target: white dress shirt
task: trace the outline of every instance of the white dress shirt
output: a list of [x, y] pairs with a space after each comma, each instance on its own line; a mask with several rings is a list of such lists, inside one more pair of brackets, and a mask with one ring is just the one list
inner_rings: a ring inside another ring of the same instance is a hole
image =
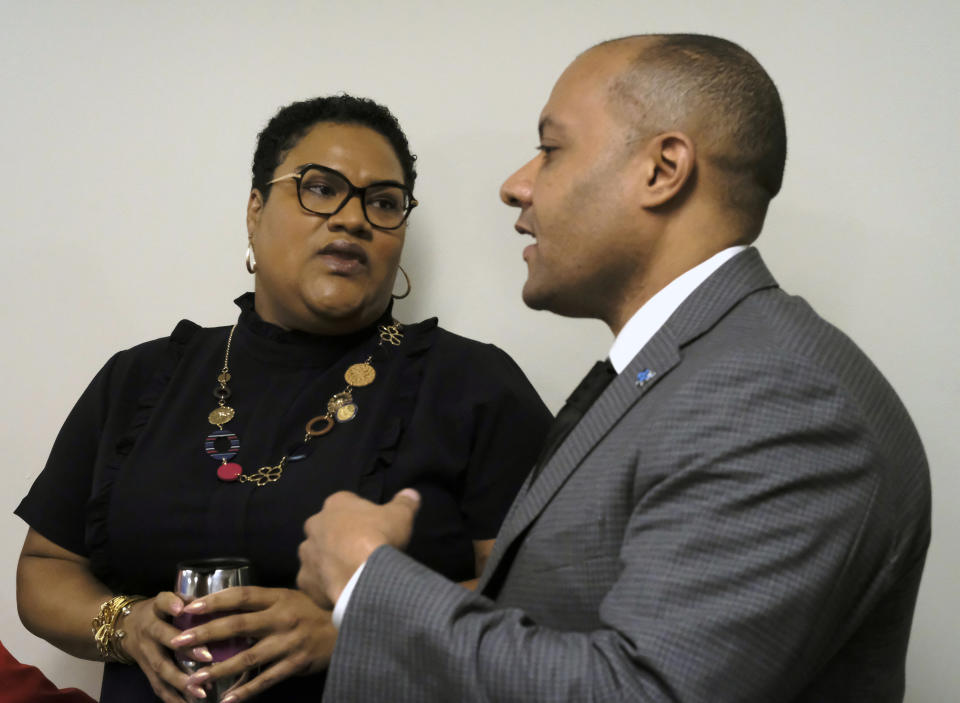
[[659, 291], [634, 313], [621, 330], [615, 339], [609, 353], [611, 363], [618, 374], [624, 370], [636, 355], [649, 341], [690, 294], [724, 263], [737, 254], [745, 250], [747, 246], [733, 246], [719, 252], [700, 264], [680, 275]]
[[[745, 250], [747, 246], [734, 246], [725, 249], [677, 277], [652, 297], [632, 315], [615, 339], [609, 353], [610, 362], [619, 375], [690, 294], [724, 263], [737, 254]], [[350, 597], [365, 566], [365, 561], [354, 573], [344, 588], [335, 605], [332, 615], [333, 626], [340, 628]]]

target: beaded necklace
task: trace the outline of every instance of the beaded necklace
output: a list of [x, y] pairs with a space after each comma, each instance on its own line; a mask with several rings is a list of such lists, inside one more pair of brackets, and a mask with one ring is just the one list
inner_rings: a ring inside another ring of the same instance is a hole
[[[237, 327], [236, 323], [230, 331], [225, 350], [223, 366], [217, 378], [217, 385], [212, 392], [219, 405], [208, 414], [209, 423], [219, 428], [207, 435], [204, 446], [207, 454], [221, 463], [217, 470], [217, 478], [224, 482], [251, 483], [258, 487], [279, 481], [288, 462], [303, 458], [306, 445], [314, 438], [325, 435], [331, 431], [335, 425], [352, 421], [357, 416], [358, 406], [353, 396], [354, 389], [372, 384], [377, 377], [373, 366], [374, 354], [370, 354], [364, 361], [350, 365], [344, 373], [346, 387], [329, 398], [324, 414], [312, 417], [305, 425], [305, 436], [298, 448], [299, 454], [286, 453], [275, 465], [262, 466], [254, 473], [244, 475], [242, 465], [230, 461], [240, 450], [240, 440], [237, 434], [222, 427], [236, 417], [236, 411], [226, 403], [232, 394], [228, 384], [231, 379], [229, 368], [229, 358], [233, 337]], [[390, 325], [383, 324], [378, 327], [379, 335], [378, 350], [386, 345], [399, 346], [403, 338], [402, 326], [393, 319]]]

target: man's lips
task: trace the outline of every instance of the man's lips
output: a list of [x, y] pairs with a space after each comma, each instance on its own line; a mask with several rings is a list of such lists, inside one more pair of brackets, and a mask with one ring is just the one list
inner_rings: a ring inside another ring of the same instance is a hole
[[537, 245], [536, 236], [532, 230], [524, 223], [519, 219], [515, 224], [515, 230], [522, 235], [528, 235], [535, 239], [533, 243], [524, 248], [522, 256], [525, 261], [529, 261], [529, 257], [536, 249]]
[[536, 236], [530, 227], [520, 220], [515, 223], [515, 230], [522, 235], [526, 234], [532, 236], [536, 240]]

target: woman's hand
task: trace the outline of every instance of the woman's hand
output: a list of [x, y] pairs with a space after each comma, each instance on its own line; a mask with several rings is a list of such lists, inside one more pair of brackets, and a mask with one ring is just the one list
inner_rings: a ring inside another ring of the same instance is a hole
[[[173, 659], [169, 641], [181, 632], [168, 622], [169, 618], [178, 615], [183, 609], [184, 603], [172, 592], [163, 592], [153, 598], [137, 602], [130, 606], [130, 614], [123, 618], [120, 625], [126, 634], [122, 641], [123, 651], [135, 660], [147, 677], [155, 694], [166, 703], [184, 703], [182, 692], [187, 690], [189, 676], [180, 670]], [[206, 659], [201, 649], [193, 654], [200, 660]], [[198, 691], [191, 686], [190, 693], [196, 695]]]
[[254, 678], [231, 692], [221, 700], [226, 703], [245, 700], [291, 676], [316, 673], [327, 668], [338, 633], [332, 624], [330, 611], [320, 608], [308, 596], [297, 590], [243, 586], [231, 588], [197, 599], [184, 608], [184, 612], [200, 615], [228, 611], [243, 611], [217, 618], [168, 639], [167, 646], [175, 648], [193, 647], [235, 637], [249, 637], [259, 640], [249, 648], [223, 662], [206, 667], [190, 676], [188, 682], [191, 691], [211, 680], [240, 673], [261, 666], [265, 668]]
[[[101, 604], [113, 596], [112, 591], [94, 577], [87, 558], [58, 546], [31, 528], [26, 537], [17, 570], [17, 600], [21, 617], [30, 631], [73, 655], [97, 661], [103, 661], [91, 632], [91, 618], [97, 614]], [[130, 607], [130, 614], [121, 617], [117, 626], [126, 633], [120, 644], [125, 653], [132, 657], [144, 672], [157, 696], [166, 703], [184, 703], [181, 693], [187, 690], [188, 676], [179, 670], [173, 661], [167, 642], [180, 631], [165, 620], [183, 611], [183, 603], [174, 593], [164, 592], [151, 599], [135, 602]], [[210, 661], [209, 653], [200, 648], [187, 654], [198, 661]]]

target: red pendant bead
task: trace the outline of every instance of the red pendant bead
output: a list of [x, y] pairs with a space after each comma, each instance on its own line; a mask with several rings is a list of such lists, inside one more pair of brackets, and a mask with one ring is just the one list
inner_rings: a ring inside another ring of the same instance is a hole
[[242, 473], [242, 467], [238, 463], [231, 462], [220, 465], [217, 470], [217, 475], [220, 480], [226, 482], [232, 482], [237, 480]]

